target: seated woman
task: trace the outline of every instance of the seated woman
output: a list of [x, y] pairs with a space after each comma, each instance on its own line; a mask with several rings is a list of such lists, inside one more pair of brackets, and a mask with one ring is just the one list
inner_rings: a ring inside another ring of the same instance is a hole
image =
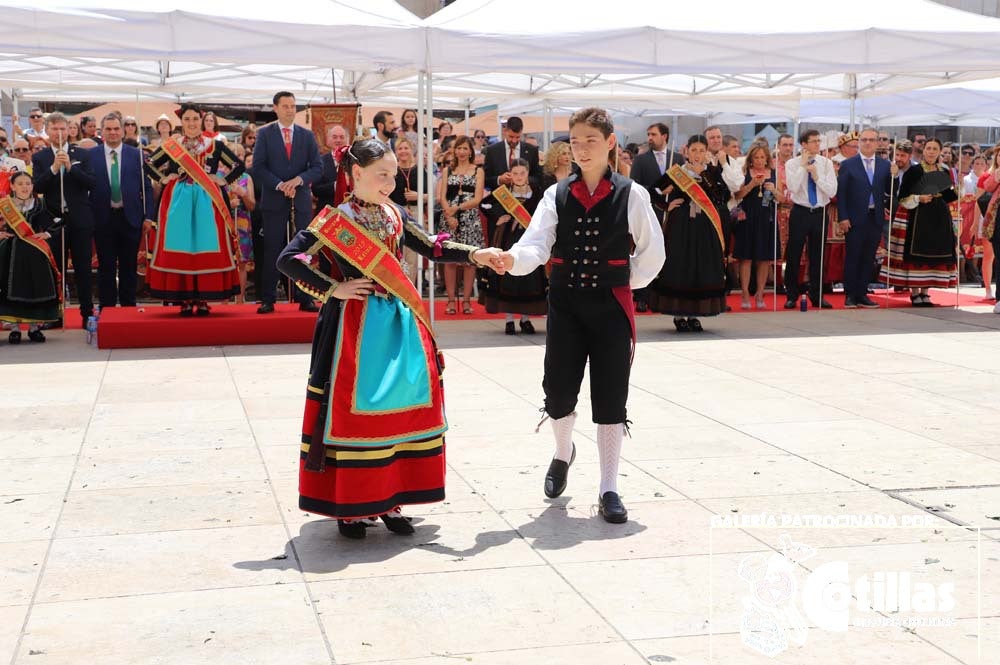
[[938, 163], [942, 145], [938, 139], [930, 138], [925, 143], [922, 162], [906, 170], [900, 183], [899, 204], [891, 229], [888, 262], [881, 272], [890, 285], [908, 287], [911, 291], [911, 304], [915, 307], [933, 307], [929, 294], [929, 288], [954, 288], [957, 283], [956, 237], [949, 204], [959, 199], [952, 185], [942, 189], [927, 183], [942, 178], [952, 182], [951, 169]]
[[[240, 293], [240, 280], [236, 258], [239, 254], [238, 231], [230, 209], [226, 186], [239, 180], [245, 170], [243, 164], [224, 143], [203, 135], [201, 113], [195, 105], [185, 103], [179, 111], [183, 133], [180, 137], [169, 136], [151, 158], [148, 169], [163, 186], [160, 202], [156, 238], [147, 276], [150, 293], [154, 298], [181, 303], [180, 316], [207, 316], [211, 311], [206, 301], [225, 301]], [[220, 176], [220, 166], [226, 172], [225, 179]]]
[[47, 242], [51, 235], [63, 226], [63, 222], [52, 219], [43, 202], [34, 197], [32, 178], [23, 170], [11, 176], [11, 195], [0, 201], [0, 320], [11, 324], [12, 331], [8, 338], [9, 343], [18, 344], [21, 340], [21, 324], [28, 323], [28, 338], [33, 342], [45, 342], [45, 337], [41, 330], [41, 324], [58, 320], [62, 317], [61, 296], [61, 278], [56, 260]]
[[686, 164], [672, 166], [664, 176], [659, 187], [667, 196], [668, 217], [664, 236], [666, 258], [659, 275], [650, 285], [649, 306], [651, 311], [672, 314], [677, 332], [703, 331], [699, 317], [716, 316], [726, 310], [725, 239], [722, 209], [730, 193], [722, 178], [722, 167], [708, 163], [709, 156], [706, 137], [694, 134], [687, 143], [688, 155]]
[[[520, 327], [523, 334], [534, 334], [535, 330], [530, 320], [529, 315], [545, 315], [547, 311], [547, 280], [544, 266], [540, 266], [526, 276], [516, 276], [508, 274], [500, 275], [491, 270], [479, 270], [479, 301], [489, 313], [502, 312], [506, 314], [505, 334], [515, 335], [514, 314], [520, 314]], [[490, 245], [506, 251], [523, 236], [542, 197], [543, 192], [533, 190], [529, 183], [529, 163], [522, 159], [515, 159], [511, 164], [510, 172], [513, 180], [511, 187], [499, 187], [483, 200], [481, 207], [487, 219], [487, 229]]]
[[447, 426], [444, 413], [441, 373], [442, 366], [423, 302], [400, 264], [404, 246], [438, 262], [482, 264], [498, 253], [427, 236], [402, 210], [389, 202], [397, 170], [396, 157], [378, 139], [357, 140], [346, 153], [340, 168], [348, 170], [353, 182], [353, 196], [337, 208], [327, 207], [281, 252], [276, 266], [306, 292], [323, 302], [315, 328], [304, 416], [299, 479], [300, 509], [337, 518], [342, 536], [363, 539], [371, 518], [378, 516], [393, 533], [412, 534], [414, 530], [399, 508], [403, 505], [436, 502], [444, 499], [445, 449], [444, 436]]

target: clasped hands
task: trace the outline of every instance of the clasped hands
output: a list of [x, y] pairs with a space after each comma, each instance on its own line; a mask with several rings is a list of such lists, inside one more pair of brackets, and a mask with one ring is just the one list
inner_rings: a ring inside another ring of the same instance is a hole
[[497, 248], [491, 248], [478, 249], [473, 255], [474, 261], [485, 267], [489, 268], [498, 274], [503, 275], [513, 267], [514, 261], [513, 255], [509, 252], [503, 251]]
[[297, 176], [290, 180], [282, 182], [277, 185], [276, 189], [284, 194], [288, 198], [295, 198], [296, 189], [303, 184], [303, 181], [301, 177]]

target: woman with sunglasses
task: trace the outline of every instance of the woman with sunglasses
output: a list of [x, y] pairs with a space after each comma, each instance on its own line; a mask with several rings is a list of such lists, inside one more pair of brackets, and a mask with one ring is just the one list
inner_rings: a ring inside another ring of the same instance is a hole
[[123, 123], [124, 136], [123, 143], [139, 148], [148, 144], [148, 140], [140, 135], [138, 122], [134, 116], [126, 116]]
[[484, 151], [487, 146], [487, 137], [485, 132], [481, 130], [475, 131], [473, 136], [474, 158], [474, 163], [478, 166], [483, 166], [485, 160]]

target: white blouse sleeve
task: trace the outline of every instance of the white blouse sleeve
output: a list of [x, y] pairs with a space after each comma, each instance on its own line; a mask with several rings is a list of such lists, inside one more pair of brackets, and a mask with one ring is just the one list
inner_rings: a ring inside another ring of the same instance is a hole
[[647, 191], [633, 182], [628, 201], [628, 217], [630, 233], [636, 248], [630, 258], [630, 288], [634, 289], [643, 288], [656, 278], [665, 260], [665, 246], [661, 227], [651, 205]]
[[552, 185], [545, 192], [543, 197], [533, 215], [530, 224], [520, 239], [509, 251], [514, 259], [513, 267], [508, 271], [513, 275], [526, 275], [545, 263], [549, 260], [556, 237], [556, 229], [558, 220], [555, 197], [557, 185]]

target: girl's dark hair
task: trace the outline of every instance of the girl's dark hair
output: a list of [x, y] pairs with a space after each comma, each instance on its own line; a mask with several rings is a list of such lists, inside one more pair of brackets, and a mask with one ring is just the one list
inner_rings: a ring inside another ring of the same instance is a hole
[[939, 147], [939, 149], [943, 149], [944, 146], [940, 140], [934, 137], [928, 137], [925, 142], [925, 146], [930, 143], [937, 143]]
[[688, 140], [686, 145], [689, 147], [694, 144], [699, 143], [707, 147], [707, 138], [702, 134], [696, 134], [691, 136]]
[[526, 168], [530, 170], [530, 166], [528, 161], [522, 158], [515, 158], [510, 164], [510, 170], [514, 170], [512, 169], [519, 166]]
[[181, 104], [181, 105], [177, 113], [179, 117], [183, 117], [184, 114], [189, 110], [193, 110], [201, 116], [202, 112], [199, 106], [189, 102]]
[[347, 176], [351, 178], [352, 168], [355, 165], [364, 168], [383, 158], [388, 154], [391, 154], [387, 146], [378, 140], [369, 138], [357, 140], [351, 144], [350, 148], [346, 151], [342, 160], [340, 168], [342, 172], [346, 172]]
[[28, 172], [23, 170], [18, 170], [10, 175], [9, 182], [12, 186], [16, 181], [16, 180], [22, 177], [26, 177], [30, 179], [33, 177]]
[[[402, 131], [417, 131], [417, 125], [419, 121], [419, 116], [416, 109], [405, 109], [401, 115], [400, 127]], [[405, 121], [406, 115], [408, 112], [412, 112], [414, 114], [415, 118], [414, 122], [412, 126], [408, 126]]]

